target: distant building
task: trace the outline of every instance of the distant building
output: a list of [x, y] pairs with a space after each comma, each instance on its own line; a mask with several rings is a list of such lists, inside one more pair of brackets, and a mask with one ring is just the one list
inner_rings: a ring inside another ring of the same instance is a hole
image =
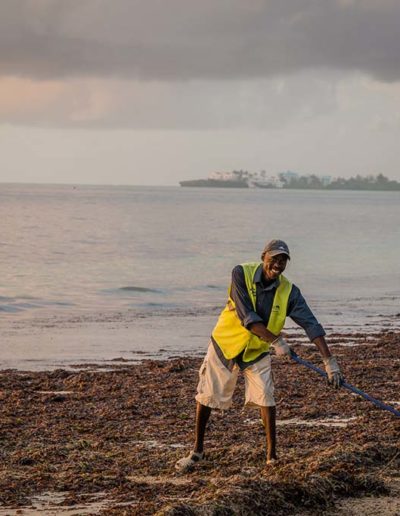
[[332, 177], [330, 176], [323, 176], [320, 178], [323, 185], [324, 186], [325, 186], [329, 185], [332, 181]]
[[283, 172], [279, 174], [284, 180], [289, 181], [292, 179], [297, 179], [299, 176], [299, 174], [295, 172], [289, 170], [285, 172]]
[[265, 188], [282, 188], [284, 183], [280, 178], [281, 177], [267, 175], [266, 171], [262, 171], [257, 174], [252, 174], [249, 184], [250, 187]]
[[279, 177], [275, 176], [271, 176], [268, 178], [270, 183], [276, 188], [282, 188], [284, 183], [283, 182]]
[[208, 175], [209, 179], [222, 180], [231, 180], [236, 174], [233, 172], [213, 172], [209, 176]]

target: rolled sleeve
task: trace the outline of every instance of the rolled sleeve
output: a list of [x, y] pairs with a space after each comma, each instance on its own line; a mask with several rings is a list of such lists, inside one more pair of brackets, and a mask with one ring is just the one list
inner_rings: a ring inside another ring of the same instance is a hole
[[249, 313], [242, 321], [243, 326], [247, 327], [246, 328], [246, 329], [250, 329], [251, 325], [255, 323], [263, 323], [263, 319], [255, 312], [251, 312], [253, 313]]
[[297, 324], [304, 329], [310, 341], [313, 341], [315, 338], [325, 336], [326, 333], [321, 324], [317, 320], [306, 302], [299, 289], [294, 285], [293, 285], [288, 304], [288, 316]]
[[253, 305], [249, 296], [246, 285], [243, 268], [240, 264], [232, 270], [231, 290], [230, 295], [235, 305], [237, 314], [243, 326], [249, 329], [250, 326], [255, 323], [263, 322], [262, 318], [254, 311]]
[[326, 332], [325, 331], [320, 323], [317, 323], [316, 325], [305, 328], [304, 329], [310, 341], [313, 341], [315, 338], [325, 336]]

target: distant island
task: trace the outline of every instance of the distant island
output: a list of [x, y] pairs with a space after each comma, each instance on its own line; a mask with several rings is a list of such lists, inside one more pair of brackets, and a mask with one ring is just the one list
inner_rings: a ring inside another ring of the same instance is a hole
[[235, 171], [231, 172], [216, 172], [210, 175], [207, 179], [203, 179], [180, 181], [180, 185], [183, 187], [200, 187], [223, 188], [249, 188], [249, 182], [248, 177], [238, 172]]
[[334, 179], [330, 176], [303, 175], [290, 171], [280, 173], [275, 176], [268, 176], [264, 170], [259, 173], [253, 173], [243, 170], [235, 170], [231, 172], [215, 172], [206, 179], [202, 179], [181, 181], [180, 185], [184, 187], [239, 188], [294, 189], [331, 190], [359, 190], [382, 191], [400, 191], [400, 182], [389, 179], [382, 174], [365, 176], [357, 175], [348, 179], [339, 177]]
[[288, 180], [284, 181], [282, 188], [291, 189], [345, 190], [379, 190], [383, 191], [392, 190], [400, 190], [400, 183], [394, 180], [390, 180], [382, 174], [375, 176], [368, 176], [364, 177], [359, 175], [354, 176], [347, 179], [339, 177], [326, 182], [321, 178], [315, 175], [292, 177]]

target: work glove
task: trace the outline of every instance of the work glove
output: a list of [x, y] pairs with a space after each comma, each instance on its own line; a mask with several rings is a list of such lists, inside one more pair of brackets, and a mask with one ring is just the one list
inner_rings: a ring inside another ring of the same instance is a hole
[[325, 367], [326, 372], [328, 377], [328, 383], [337, 389], [342, 385], [344, 379], [342, 373], [335, 357], [331, 355], [331, 357], [323, 359]]
[[284, 337], [280, 336], [272, 342], [270, 345], [274, 347], [276, 355], [281, 358], [286, 357], [291, 357], [291, 349], [284, 338]]

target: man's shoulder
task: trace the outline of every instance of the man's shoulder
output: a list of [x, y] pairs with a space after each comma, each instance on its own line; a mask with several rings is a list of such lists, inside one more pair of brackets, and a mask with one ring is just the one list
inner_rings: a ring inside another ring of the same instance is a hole
[[239, 265], [234, 266], [232, 270], [232, 279], [235, 279], [244, 277], [244, 270], [242, 264], [237, 264]]
[[245, 262], [235, 266], [232, 270], [232, 277], [233, 275], [237, 276], [236, 275], [244, 276], [244, 274], [250, 270], [257, 270], [258, 267], [262, 266], [262, 262]]
[[293, 283], [292, 282], [291, 287], [290, 298], [294, 299], [295, 298], [299, 298], [297, 297], [301, 296], [301, 292], [299, 287]]
[[250, 267], [257, 267], [261, 265], [263, 263], [259, 261], [252, 261], [250, 262], [245, 262], [240, 264], [239, 266], [243, 267], [241, 268]]

